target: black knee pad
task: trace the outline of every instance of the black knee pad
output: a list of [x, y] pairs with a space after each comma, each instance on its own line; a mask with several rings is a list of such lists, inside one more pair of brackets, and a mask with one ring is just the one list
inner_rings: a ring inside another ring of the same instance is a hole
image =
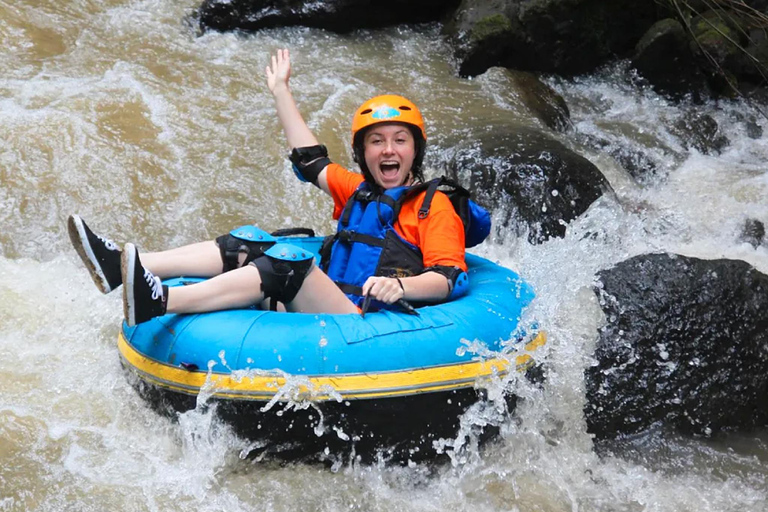
[[243, 265], [244, 266], [262, 255], [268, 249], [276, 243], [275, 237], [257, 227], [248, 225], [236, 229], [227, 234], [217, 237], [215, 240], [220, 250], [223, 266], [223, 271], [226, 272], [239, 267], [239, 254], [244, 253], [247, 255]]
[[259, 270], [262, 282], [261, 287], [266, 298], [286, 304], [293, 301], [314, 264], [314, 254], [308, 250], [288, 244], [282, 243], [272, 246], [251, 263]]

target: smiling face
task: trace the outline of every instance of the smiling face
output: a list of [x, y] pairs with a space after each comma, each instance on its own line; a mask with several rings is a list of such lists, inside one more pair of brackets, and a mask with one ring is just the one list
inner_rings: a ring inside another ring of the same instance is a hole
[[408, 184], [412, 181], [411, 170], [416, 153], [415, 142], [412, 132], [406, 125], [399, 123], [380, 123], [373, 126], [367, 130], [363, 139], [365, 161], [375, 182], [384, 189], [388, 189]]

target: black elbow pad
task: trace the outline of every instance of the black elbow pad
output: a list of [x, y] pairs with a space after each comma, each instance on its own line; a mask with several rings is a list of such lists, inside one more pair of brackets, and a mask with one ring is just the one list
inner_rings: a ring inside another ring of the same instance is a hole
[[293, 149], [289, 157], [295, 174], [303, 182], [309, 182], [317, 185], [317, 178], [324, 168], [331, 163], [328, 154], [326, 146], [321, 145], [316, 146], [302, 147]]

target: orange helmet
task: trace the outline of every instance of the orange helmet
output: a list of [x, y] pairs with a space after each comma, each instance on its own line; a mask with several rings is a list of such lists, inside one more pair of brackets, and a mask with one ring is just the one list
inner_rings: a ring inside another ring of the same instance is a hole
[[415, 179], [422, 180], [421, 166], [425, 153], [426, 133], [422, 116], [416, 105], [404, 97], [397, 95], [380, 95], [366, 101], [359, 107], [354, 115], [352, 125], [352, 143], [354, 159], [360, 167], [367, 181], [374, 182], [364, 158], [363, 134], [366, 128], [379, 123], [392, 122], [403, 123], [409, 126], [413, 134], [416, 147], [416, 153], [411, 171]]
[[375, 124], [385, 122], [398, 122], [416, 126], [425, 142], [427, 138], [422, 116], [417, 106], [404, 97], [396, 95], [381, 95], [368, 100], [360, 106], [353, 117], [352, 128], [352, 136], [353, 142], [359, 131]]

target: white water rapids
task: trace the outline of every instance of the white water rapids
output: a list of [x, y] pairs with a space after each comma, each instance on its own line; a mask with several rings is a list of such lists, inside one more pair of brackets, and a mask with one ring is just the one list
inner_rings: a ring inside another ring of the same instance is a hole
[[[588, 365], [603, 317], [591, 290], [595, 272], [639, 253], [669, 251], [698, 257], [743, 259], [768, 274], [768, 249], [739, 241], [739, 230], [748, 217], [768, 222], [768, 134], [749, 139], [743, 119], [756, 114], [741, 101], [703, 105], [732, 142], [721, 155], [709, 156], [685, 148], [665, 127], [685, 109], [627, 83], [619, 67], [573, 81], [546, 79], [568, 102], [576, 130], [640, 147], [657, 157], [669, 151], [658, 177], [640, 186], [608, 156], [575, 145], [568, 135], [555, 135], [598, 165], [617, 193], [602, 198], [568, 228], [567, 236], [534, 247], [523, 238], [483, 244], [477, 252], [517, 271], [533, 285], [538, 296], [527, 315], [548, 330], [549, 377], [541, 391], [520, 382], [518, 392], [524, 399], [500, 439], [480, 452], [469, 451], [443, 467], [279, 465], [241, 458], [250, 448], [206, 414], [192, 411], [173, 423], [150, 410], [129, 386], [120, 368], [116, 346], [121, 309], [118, 295], [99, 295], [68, 242], [65, 223], [69, 213], [79, 213], [95, 228], [119, 242], [132, 241], [148, 251], [211, 238], [251, 220], [269, 230], [300, 224], [325, 233], [332, 229], [330, 202], [317, 191], [296, 181], [285, 158], [287, 150], [262, 73], [271, 51], [285, 45], [294, 55], [293, 91], [309, 124], [339, 163], [352, 165], [348, 144], [351, 113], [364, 100], [383, 91], [404, 94], [424, 110], [433, 152], [469, 135], [467, 128], [515, 116], [534, 125], [512, 91], [499, 91], [488, 78], [460, 79], [437, 27], [399, 28], [341, 36], [310, 29], [269, 30], [247, 37], [228, 34], [197, 35], [185, 20], [198, 1], [141, 0], [0, 0], [0, 407], [0, 511], [176, 511], [317, 510], [438, 511], [768, 511], [768, 432], [734, 435], [717, 440], [644, 435], [620, 453], [598, 457], [585, 430], [583, 369]], [[756, 123], [768, 130], [768, 122], [757, 114]]]

